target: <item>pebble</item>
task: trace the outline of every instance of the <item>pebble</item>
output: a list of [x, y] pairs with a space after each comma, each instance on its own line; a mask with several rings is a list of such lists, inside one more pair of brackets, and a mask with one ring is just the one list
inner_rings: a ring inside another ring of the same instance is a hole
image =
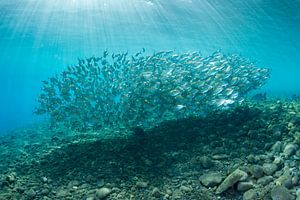
[[49, 180], [45, 177], [42, 177], [42, 182], [45, 183]]
[[46, 189], [42, 189], [41, 194], [44, 196], [48, 195], [50, 193], [49, 189], [45, 188]]
[[172, 195], [172, 199], [181, 200], [183, 195], [181, 191], [179, 189], [175, 189]]
[[259, 178], [257, 181], [257, 183], [263, 186], [265, 186], [269, 184], [269, 183], [273, 181], [274, 178], [271, 176], [266, 176]]
[[15, 182], [16, 181], [16, 177], [15, 173], [10, 173], [12, 174], [7, 175], [6, 180], [9, 184], [11, 184]]
[[274, 200], [291, 200], [293, 199], [292, 196], [287, 188], [286, 188], [282, 186], [278, 185], [276, 186], [272, 189], [272, 190], [270, 194], [271, 195], [271, 199]]
[[156, 187], [154, 187], [151, 193], [151, 197], [152, 196], [156, 198], [160, 198], [162, 195], [162, 194], [158, 188]]
[[272, 163], [266, 163], [264, 164], [263, 165], [263, 170], [266, 175], [272, 175], [277, 171], [278, 167], [276, 164]]
[[208, 169], [213, 167], [215, 163], [214, 162], [212, 159], [207, 156], [202, 156], [199, 158], [199, 162], [201, 166], [205, 169]]
[[183, 192], [187, 193], [192, 191], [192, 188], [185, 186], [180, 186], [180, 190]]
[[[101, 188], [102, 187], [106, 184], [105, 183], [104, 179], [99, 179], [101, 180], [97, 180], [97, 187]], [[92, 179], [94, 179], [93, 177]]]
[[284, 161], [283, 160], [281, 157], [275, 157], [274, 162], [273, 160], [273, 164], [277, 165], [278, 166], [282, 165]]
[[148, 159], [144, 159], [143, 162], [144, 160], [145, 165], [150, 166], [154, 165], [153, 164], [153, 162], [152, 161]]
[[237, 186], [237, 190], [240, 191], [246, 191], [250, 189], [254, 188], [254, 184], [251, 182], [239, 182]]
[[172, 191], [169, 189], [167, 189], [166, 192], [166, 194], [171, 195], [172, 195]]
[[249, 170], [252, 175], [256, 178], [259, 178], [263, 176], [264, 175], [264, 171], [262, 166], [258, 165], [252, 165]]
[[71, 188], [75, 186], [79, 186], [80, 182], [76, 180], [71, 181], [69, 182], [67, 187], [70, 188]]
[[106, 198], [111, 192], [111, 189], [104, 187], [102, 188], [101, 188], [97, 190], [96, 191], [95, 195], [95, 199], [98, 200]]
[[26, 188], [24, 187], [23, 187], [19, 186], [21, 187], [16, 187], [16, 191], [21, 194], [25, 192]]
[[247, 191], [243, 194], [243, 200], [256, 200], [258, 196], [258, 191], [254, 189], [251, 189]]
[[291, 130], [294, 126], [295, 125], [291, 122], [289, 122], [288, 125], [288, 129]]
[[256, 163], [256, 157], [254, 155], [250, 154], [251, 155], [247, 156], [247, 159], [249, 163]]
[[29, 189], [31, 190], [26, 191], [26, 195], [28, 199], [34, 199], [36, 195], [36, 193], [33, 189]]
[[271, 152], [274, 154], [280, 153], [282, 150], [282, 145], [283, 147], [282, 142], [278, 141], [271, 147]]
[[[295, 154], [295, 157], [300, 157], [300, 150], [297, 150]], [[300, 144], [300, 141], [299, 142]]]
[[294, 155], [296, 151], [298, 147], [298, 146], [294, 144], [287, 144], [285, 147], [283, 152], [286, 157], [289, 157], [293, 155], [293, 153]]
[[217, 160], [222, 160], [230, 158], [229, 157], [229, 155], [225, 154], [217, 154], [219, 155], [214, 155], [213, 154], [212, 159]]
[[223, 178], [223, 177], [220, 173], [216, 172], [213, 172], [205, 174], [201, 176], [200, 177], [200, 181], [204, 186], [209, 187], [213, 187], [220, 184], [222, 182]]
[[291, 189], [293, 186], [292, 181], [292, 177], [289, 175], [285, 175], [285, 174], [281, 176], [274, 182], [278, 185], [281, 185], [289, 189]]
[[296, 175], [292, 177], [292, 184], [295, 186], [297, 186], [299, 182], [299, 177], [300, 176]]
[[148, 183], [143, 181], [137, 181], [136, 184], [137, 187], [142, 188], [147, 188], [148, 187]]
[[297, 125], [300, 125], [300, 115], [296, 113], [297, 114], [293, 119], [293, 123]]
[[298, 131], [296, 131], [296, 133], [294, 135], [295, 140], [294, 141], [295, 143], [300, 144], [300, 132]]
[[296, 200], [300, 200], [300, 189], [297, 189], [296, 194]]
[[58, 191], [56, 195], [58, 197], [64, 197], [68, 196], [69, 193], [67, 193], [69, 192], [63, 189], [62, 189]]
[[225, 191], [239, 181], [242, 181], [247, 179], [248, 175], [247, 173], [239, 169], [234, 170], [232, 173], [228, 175], [218, 188], [217, 187], [216, 193], [219, 194], [223, 193]]

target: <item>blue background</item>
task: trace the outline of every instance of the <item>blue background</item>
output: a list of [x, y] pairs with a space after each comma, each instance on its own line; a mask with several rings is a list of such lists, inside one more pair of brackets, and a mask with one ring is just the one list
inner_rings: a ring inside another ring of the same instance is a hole
[[272, 95], [283, 95], [300, 94], [300, 0], [251, 0], [247, 1], [233, 0], [92, 0], [1, 0], [0, 6], [0, 131], [6, 130], [28, 124], [38, 120], [32, 113], [41, 85], [41, 81], [68, 66], [76, 63], [78, 57], [87, 57], [101, 54], [106, 47], [109, 51], [125, 51], [136, 52], [145, 47], [148, 52], [156, 50], [170, 50], [185, 51], [200, 50], [205, 54], [209, 54], [216, 50], [220, 49], [227, 53], [239, 53], [256, 61], [258, 66], [272, 68], [272, 77], [263, 89]]

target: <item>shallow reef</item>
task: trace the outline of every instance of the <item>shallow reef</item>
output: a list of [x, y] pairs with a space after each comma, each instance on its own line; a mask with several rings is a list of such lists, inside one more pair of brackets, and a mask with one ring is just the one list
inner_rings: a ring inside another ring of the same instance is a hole
[[77, 131], [62, 127], [58, 127], [50, 130], [48, 123], [35, 125], [30, 127], [13, 131], [0, 139], [0, 188], [0, 199], [79, 199], [90, 200], [105, 199], [109, 200], [132, 199], [178, 199], [205, 199], [209, 200], [218, 199], [242, 199], [247, 200], [258, 199], [283, 200], [300, 198], [299, 182], [300, 176], [300, 101], [296, 100], [291, 101], [266, 99], [262, 101], [245, 101], [242, 105], [226, 110], [215, 110], [207, 115], [163, 122], [152, 129], [132, 132], [121, 132], [117, 129], [103, 129], [99, 130]]

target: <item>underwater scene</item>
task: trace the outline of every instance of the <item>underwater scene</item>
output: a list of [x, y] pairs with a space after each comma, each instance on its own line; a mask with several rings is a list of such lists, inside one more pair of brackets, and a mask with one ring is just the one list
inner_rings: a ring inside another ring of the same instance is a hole
[[300, 0], [117, 0], [1, 0], [0, 8], [0, 200], [300, 200]]

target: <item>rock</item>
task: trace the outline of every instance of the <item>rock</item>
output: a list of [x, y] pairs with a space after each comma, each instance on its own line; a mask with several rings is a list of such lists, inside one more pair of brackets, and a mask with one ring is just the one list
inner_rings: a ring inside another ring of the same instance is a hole
[[260, 195], [258, 195], [258, 191], [254, 189], [251, 189], [247, 191], [243, 194], [243, 200], [258, 200], [258, 198], [256, 198]]
[[17, 187], [15, 188], [17, 192], [21, 194], [25, 192], [26, 188], [24, 187], [18, 186], [20, 187]]
[[32, 189], [31, 189], [27, 191], [26, 192], [27, 199], [34, 199], [36, 195], [36, 192]]
[[300, 189], [297, 189], [296, 194], [296, 200], [300, 200]]
[[257, 181], [257, 184], [259, 184], [263, 186], [265, 186], [269, 184], [269, 183], [273, 181], [273, 177], [271, 176], [265, 176], [261, 178], [260, 177]]
[[98, 200], [106, 198], [111, 192], [111, 189], [104, 187], [102, 188], [101, 188], [97, 190], [96, 191], [95, 195], [95, 199]]
[[297, 186], [299, 182], [299, 178], [300, 178], [298, 175], [294, 175], [292, 178], [292, 184], [295, 186]]
[[212, 173], [205, 174], [201, 176], [200, 177], [200, 181], [204, 186], [209, 187], [213, 187], [220, 184], [222, 182], [223, 178], [223, 177], [220, 173], [214, 172], [210, 172]]
[[300, 115], [298, 114], [295, 116], [294, 117], [292, 120], [293, 124], [298, 125], [299, 127], [300, 123]]
[[177, 200], [182, 199], [183, 194], [179, 189], [175, 189], [172, 195], [172, 199], [177, 199], [175, 200], [179, 199]]
[[292, 200], [293, 198], [288, 189], [282, 186], [278, 186], [280, 185], [276, 186], [272, 189], [270, 196], [271, 194], [271, 199], [274, 200]]
[[9, 182], [4, 179], [0, 179], [0, 189], [5, 188], [3, 187], [8, 187], [9, 186]]
[[141, 181], [137, 181], [136, 184], [137, 187], [142, 188], [147, 188], [148, 187], [148, 183], [146, 182]]
[[86, 200], [94, 200], [94, 197], [87, 197]]
[[298, 146], [294, 144], [287, 144], [285, 147], [283, 152], [286, 157], [290, 157], [291, 155], [295, 154], [295, 153], [298, 148]]
[[291, 122], [289, 122], [288, 125], [288, 130], [290, 130], [294, 128], [294, 124]]
[[202, 156], [199, 158], [199, 162], [201, 166], [205, 169], [208, 169], [214, 166], [214, 164], [215, 164], [213, 160], [207, 156]]
[[50, 193], [49, 189], [45, 188], [46, 189], [42, 189], [40, 193], [44, 196], [48, 195]]
[[146, 158], [144, 160], [143, 158], [143, 162], [146, 164], [144, 165], [151, 167], [153, 164], [154, 163], [150, 160]]
[[281, 157], [275, 157], [274, 162], [273, 160], [273, 164], [277, 165], [278, 166], [282, 165], [284, 161], [283, 160]]
[[212, 159], [217, 160], [224, 160], [229, 158], [229, 155], [225, 154], [217, 154], [219, 155], [214, 155], [213, 154]]
[[47, 183], [48, 181], [49, 180], [45, 177], [42, 177], [42, 181], [43, 183]]
[[253, 155], [251, 154], [247, 156], [247, 159], [249, 163], [256, 163], [256, 157]]
[[[295, 137], [294, 142], [294, 143], [299, 144], [300, 144], [300, 132], [298, 131], [297, 130], [295, 134], [294, 135], [294, 139]], [[298, 151], [299, 151], [299, 150], [298, 149]]]
[[6, 180], [9, 184], [13, 184], [16, 180], [16, 174], [14, 173], [12, 173], [6, 176]]
[[[97, 178], [91, 175], [89, 175], [86, 177], [86, 181], [89, 182], [97, 182]], [[104, 185], [100, 186], [98, 184], [98, 187], [102, 187]], [[102, 180], [101, 178], [100, 180]], [[104, 183], [104, 180], [103, 181]]]
[[[97, 180], [97, 187], [102, 188], [105, 184], [105, 183], [104, 179], [99, 179], [101, 180], [94, 179]], [[93, 177], [91, 180], [92, 180], [95, 178]]]
[[246, 191], [250, 189], [254, 188], [254, 184], [251, 182], [239, 182], [237, 186], [237, 190], [240, 191]]
[[291, 189], [293, 186], [292, 180], [292, 176], [288, 174], [284, 174], [281, 176], [277, 179], [276, 179], [275, 183], [278, 185], [281, 185], [287, 188], [287, 189]]
[[172, 191], [169, 189], [167, 189], [166, 192], [166, 194], [171, 195], [172, 195]]
[[180, 186], [180, 191], [184, 192], [185, 193], [191, 192], [192, 190], [192, 188], [185, 186]]
[[69, 182], [67, 187], [70, 188], [74, 187], [75, 186], [79, 186], [80, 184], [80, 182], [76, 180], [73, 180]]
[[283, 147], [282, 142], [278, 141], [271, 147], [271, 152], [274, 154], [280, 153], [282, 150], [282, 145]]
[[173, 192], [171, 191], [173, 190], [167, 189], [166, 190], [166, 194], [170, 195], [171, 196]]
[[263, 170], [266, 175], [272, 175], [277, 171], [278, 167], [276, 164], [270, 163], [266, 163], [264, 164], [263, 165]]
[[293, 182], [292, 181], [292, 177], [289, 177], [288, 179], [284, 181], [282, 185], [288, 189], [292, 189], [294, 186]]
[[69, 195], [68, 191], [63, 189], [61, 189], [57, 192], [56, 196], [59, 197], [65, 197]]
[[236, 169], [236, 170], [226, 177], [225, 179], [217, 189], [216, 192], [217, 194], [221, 194], [222, 193], [239, 181], [242, 181], [247, 179], [248, 175], [247, 173], [239, 169]]
[[151, 197], [152, 196], [156, 198], [160, 198], [162, 195], [162, 194], [158, 188], [156, 187], [154, 187], [151, 193]]
[[264, 175], [264, 171], [262, 166], [258, 165], [252, 165], [249, 169], [250, 172], [255, 178], [259, 178], [263, 176]]

